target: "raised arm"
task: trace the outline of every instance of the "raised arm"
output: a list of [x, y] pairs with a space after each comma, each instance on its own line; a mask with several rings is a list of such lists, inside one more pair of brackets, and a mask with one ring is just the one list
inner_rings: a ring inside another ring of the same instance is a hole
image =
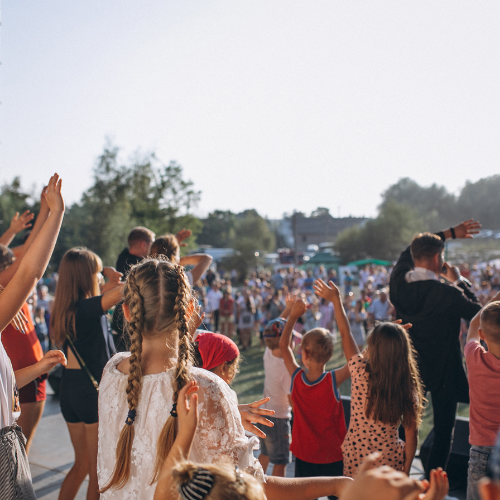
[[0, 296], [0, 331], [4, 329], [12, 320], [44, 273], [53, 251], [64, 214], [64, 203], [61, 193], [61, 180], [56, 173], [51, 179], [44, 193], [44, 197], [50, 209], [50, 215], [46, 220], [37, 237], [26, 253], [19, 265], [18, 269]]
[[9, 227], [0, 238], [0, 243], [8, 247], [16, 235], [23, 230], [32, 226], [31, 222], [35, 215], [28, 210], [26, 210], [23, 214], [19, 215], [18, 211], [12, 219]]
[[[348, 319], [343, 305], [338, 287], [331, 280], [328, 286], [323, 280], [319, 279], [314, 284], [315, 294], [333, 303], [335, 317], [341, 337], [344, 354], [348, 362], [354, 355], [359, 353], [358, 347], [352, 335]], [[346, 365], [340, 369], [335, 371], [337, 387], [350, 377], [348, 365]]]
[[177, 409], [179, 429], [177, 436], [161, 470], [153, 500], [178, 500], [179, 496], [177, 492], [172, 486], [172, 472], [174, 468], [181, 460], [186, 459], [189, 455], [198, 422], [198, 395], [194, 393], [199, 389], [193, 380], [184, 386], [179, 393]]
[[193, 278], [193, 284], [195, 284], [207, 270], [211, 264], [213, 259], [211, 255], [205, 254], [193, 254], [180, 258], [179, 264], [183, 266], [189, 265], [193, 265], [195, 267], [190, 271]]
[[284, 329], [281, 336], [279, 345], [285, 365], [291, 377], [297, 369], [300, 368], [295, 358], [291, 345], [291, 341], [293, 329], [297, 320], [306, 312], [307, 306], [302, 298], [297, 298], [293, 306]]
[[[48, 185], [42, 192], [40, 210], [29, 236], [24, 244], [16, 248], [16, 261], [8, 268], [0, 273], [0, 285], [5, 287], [10, 281], [20, 266], [22, 260], [40, 232], [46, 221], [49, 216], [50, 210], [51, 210], [47, 202], [46, 194], [48, 191]], [[55, 177], [53, 176], [51, 180]]]

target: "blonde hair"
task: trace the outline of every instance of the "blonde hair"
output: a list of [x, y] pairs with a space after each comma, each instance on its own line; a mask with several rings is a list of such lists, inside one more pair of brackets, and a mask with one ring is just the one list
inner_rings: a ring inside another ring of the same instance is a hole
[[200, 469], [207, 471], [213, 477], [213, 485], [209, 492], [199, 500], [267, 500], [262, 485], [252, 476], [245, 472], [236, 472], [235, 467], [228, 464], [212, 465], [207, 464], [201, 465], [185, 461], [178, 464], [172, 471], [173, 481], [173, 485], [178, 492], [182, 486], [187, 485], [193, 480]]
[[314, 328], [303, 335], [301, 346], [303, 351], [307, 352], [308, 356], [314, 361], [318, 363], [327, 363], [333, 355], [334, 347], [334, 342], [333, 337], [329, 331], [323, 328]]
[[495, 344], [500, 345], [500, 301], [491, 302], [482, 309], [480, 316], [480, 320], [481, 328], [486, 339], [486, 340]]
[[[173, 382], [173, 404], [177, 403], [179, 390], [189, 381], [189, 369], [192, 363], [192, 349], [189, 336], [187, 316], [191, 295], [189, 283], [182, 267], [161, 258], [147, 258], [130, 269], [124, 289], [124, 301], [130, 311], [130, 320], [128, 330], [131, 338], [130, 357], [130, 368], [126, 390], [129, 415], [119, 437], [116, 449], [116, 462], [111, 478], [101, 491], [101, 493], [112, 487], [119, 489], [125, 486], [130, 476], [131, 452], [134, 435], [133, 422], [138, 405], [142, 383], [142, 373], [141, 364], [143, 336], [154, 335], [164, 332], [168, 333], [168, 339], [178, 343], [178, 355]], [[156, 481], [161, 468], [172, 446], [176, 436], [176, 420], [171, 415], [165, 423], [158, 439], [155, 466], [151, 484]]]
[[95, 253], [83, 247], [76, 247], [67, 251], [61, 261], [59, 268], [59, 276], [50, 321], [51, 339], [56, 346], [62, 348], [66, 340], [66, 334], [69, 334], [72, 340], [76, 339], [75, 321], [78, 301], [89, 298], [100, 294], [97, 273], [102, 270], [102, 261]]

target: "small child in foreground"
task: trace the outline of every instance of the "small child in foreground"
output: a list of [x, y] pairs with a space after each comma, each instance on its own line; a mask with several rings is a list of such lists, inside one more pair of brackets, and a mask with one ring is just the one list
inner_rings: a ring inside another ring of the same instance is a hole
[[[333, 338], [329, 331], [321, 328], [315, 328], [302, 335], [302, 360], [306, 369], [302, 369], [295, 359], [290, 344], [293, 328], [297, 320], [305, 313], [307, 306], [303, 298], [298, 298], [295, 302], [281, 337], [279, 344], [287, 370], [292, 378], [292, 388], [291, 392], [294, 412], [294, 420], [291, 449], [296, 458], [295, 477], [343, 476], [343, 456], [341, 447], [346, 434], [346, 426], [340, 394], [338, 387], [350, 377], [348, 366], [332, 371], [326, 371], [326, 363], [331, 359], [333, 352]], [[360, 352], [352, 335], [338, 289], [331, 281], [329, 288], [321, 279], [315, 282], [315, 293], [332, 302], [345, 356], [348, 360]]]
[[[493, 449], [500, 424], [500, 300], [500, 293], [471, 320], [464, 352], [468, 371], [470, 400], [470, 435], [469, 440], [471, 445], [468, 475], [467, 500], [479, 500], [478, 482], [486, 473], [487, 463]], [[487, 344], [488, 352], [481, 346], [481, 339]]]
[[[173, 446], [162, 467], [154, 497], [154, 500], [274, 500], [285, 498], [289, 500], [307, 500], [323, 495], [326, 489], [339, 496], [340, 500], [442, 500], [448, 492], [448, 483], [446, 475], [442, 470], [432, 471], [430, 483], [413, 479], [389, 467], [376, 468], [377, 454], [367, 457], [354, 481], [345, 478], [275, 479], [280, 481], [282, 486], [280, 491], [268, 483], [263, 485], [253, 477], [228, 464], [218, 465], [198, 465], [184, 460], [189, 454], [197, 426], [198, 418], [198, 398], [196, 392], [198, 388], [194, 382], [189, 382], [179, 393], [178, 419], [179, 431]], [[499, 500], [492, 497], [483, 500]]]

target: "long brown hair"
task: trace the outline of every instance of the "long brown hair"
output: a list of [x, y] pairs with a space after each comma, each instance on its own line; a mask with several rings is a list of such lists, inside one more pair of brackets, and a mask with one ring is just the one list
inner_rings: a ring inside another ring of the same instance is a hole
[[78, 301], [95, 296], [100, 293], [97, 275], [102, 269], [102, 261], [95, 253], [83, 247], [75, 247], [65, 253], [59, 267], [59, 275], [50, 319], [51, 339], [55, 345], [61, 348], [66, 340], [66, 334], [69, 334], [73, 341], [76, 337], [75, 320]]
[[366, 416], [374, 420], [393, 425], [398, 425], [402, 420], [403, 426], [411, 426], [414, 422], [417, 427], [421, 424], [425, 400], [423, 389], [415, 359], [415, 352], [408, 334], [402, 326], [392, 323], [379, 323], [367, 338], [369, 360], [367, 370], [369, 374]]
[[[141, 364], [143, 336], [166, 333], [173, 346], [178, 345], [178, 355], [173, 382], [173, 403], [177, 403], [178, 393], [189, 380], [189, 368], [192, 363], [192, 349], [188, 329], [187, 314], [191, 296], [189, 283], [182, 267], [160, 258], [147, 258], [131, 268], [124, 289], [124, 301], [129, 308], [131, 318], [127, 328], [131, 337], [130, 358], [130, 368], [126, 392], [129, 414], [137, 410], [142, 383], [142, 371]], [[121, 431], [116, 450], [116, 463], [110, 480], [101, 491], [101, 493], [112, 487], [119, 489], [125, 485], [130, 477], [131, 453], [134, 436], [134, 426], [125, 424]], [[154, 473], [151, 483], [155, 482], [176, 437], [176, 419], [170, 416], [164, 424], [157, 443], [157, 453]]]

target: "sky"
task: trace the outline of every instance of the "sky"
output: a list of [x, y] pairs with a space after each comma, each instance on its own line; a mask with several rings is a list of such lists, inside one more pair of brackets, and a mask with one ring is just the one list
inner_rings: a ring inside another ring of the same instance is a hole
[[24, 188], [41, 187], [55, 170], [62, 176], [66, 201], [75, 203], [92, 183], [92, 169], [107, 140], [120, 147], [124, 163], [138, 150], [155, 153], [166, 164], [175, 159], [203, 196], [195, 212], [201, 217], [216, 209], [238, 211], [251, 208], [272, 219], [295, 210], [309, 213], [319, 206], [329, 208], [333, 215], [375, 216], [382, 191], [403, 177], [411, 177], [422, 185], [438, 184], [457, 194], [466, 182], [500, 173], [500, 1], [374, 1], [216, 0], [78, 0], [2, 0], [1, 5], [0, 94], [0, 184], [20, 175]]

